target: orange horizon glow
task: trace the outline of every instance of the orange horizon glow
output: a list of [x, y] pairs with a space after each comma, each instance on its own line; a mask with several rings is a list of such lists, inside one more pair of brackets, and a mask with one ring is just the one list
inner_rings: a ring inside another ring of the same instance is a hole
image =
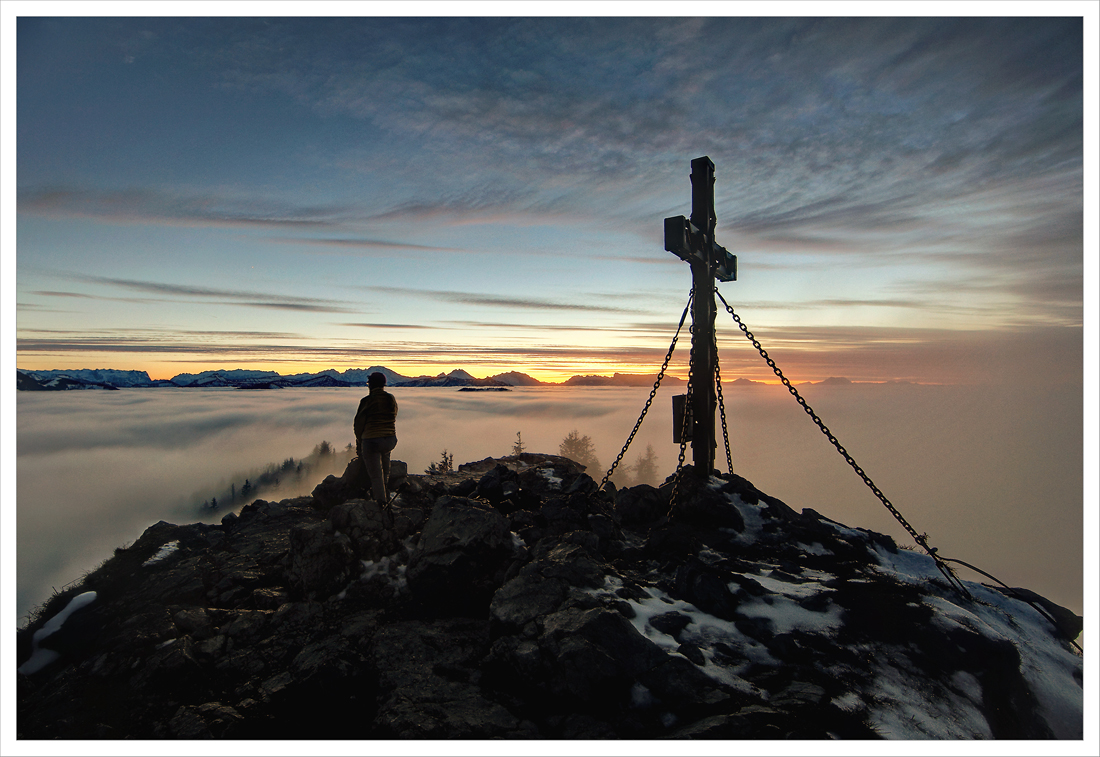
[[[561, 383], [576, 375], [595, 375], [611, 377], [615, 373], [655, 376], [660, 366], [622, 365], [615, 366], [578, 364], [570, 367], [546, 368], [511, 365], [482, 366], [472, 370], [459, 364], [389, 361], [364, 364], [337, 364], [321, 365], [312, 362], [288, 361], [262, 361], [242, 363], [220, 363], [216, 361], [198, 363], [178, 362], [135, 363], [123, 368], [108, 366], [102, 361], [71, 360], [60, 366], [56, 361], [28, 360], [19, 364], [20, 371], [67, 370], [144, 370], [152, 380], [168, 380], [183, 373], [196, 374], [208, 371], [254, 370], [271, 371], [283, 376], [332, 370], [342, 373], [348, 370], [363, 369], [379, 365], [411, 378], [447, 374], [455, 370], [462, 370], [479, 379], [512, 372], [522, 373], [544, 383]], [[681, 371], [668, 370], [666, 374], [686, 379], [687, 369]]]
[[[521, 345], [482, 352], [470, 345], [451, 345], [445, 352], [422, 346], [406, 356], [387, 348], [376, 354], [314, 354], [309, 350], [275, 353], [245, 348], [226, 353], [160, 353], [154, 357], [114, 351], [86, 351], [16, 350], [19, 370], [81, 370], [105, 369], [145, 371], [153, 380], [168, 380], [179, 374], [245, 369], [271, 371], [281, 376], [382, 366], [408, 377], [435, 376], [461, 369], [480, 379], [515, 371], [545, 383], [560, 384], [574, 376], [626, 374], [656, 377], [665, 350], [625, 348], [562, 350], [541, 355], [537, 348], [526, 354]], [[776, 343], [769, 353], [792, 384], [817, 383], [837, 376], [855, 383], [903, 382], [926, 385], [972, 385], [1014, 382], [1079, 385], [1083, 379], [1079, 331], [1069, 330], [1016, 333], [997, 331], [950, 334], [898, 347], [875, 340], [859, 347]], [[782, 383], [753, 347], [731, 343], [720, 348], [720, 365], [723, 385], [742, 379], [770, 385]], [[688, 349], [677, 350], [666, 373], [683, 381], [688, 377]]]
[[[339, 373], [381, 365], [406, 377], [436, 376], [462, 369], [479, 380], [510, 372], [521, 373], [546, 384], [561, 384], [575, 376], [594, 376], [611, 377], [616, 374], [656, 377], [660, 366], [629, 364], [616, 365], [580, 363], [565, 367], [548, 368], [519, 365], [498, 365], [480, 366], [480, 370], [471, 370], [458, 364], [390, 361], [363, 364], [340, 363], [324, 365], [306, 361], [262, 361], [243, 363], [232, 363], [177, 361], [139, 362], [123, 368], [106, 366], [103, 361], [69, 361], [63, 367], [41, 360], [30, 360], [17, 366], [20, 371], [63, 370], [144, 370], [152, 380], [169, 380], [181, 374], [197, 374], [209, 371], [224, 371], [243, 370], [271, 371], [283, 376], [334, 370]], [[725, 373], [721, 382], [726, 386], [742, 378], [767, 386], [782, 386], [782, 382], [764, 365], [760, 369]], [[944, 385], [960, 383], [977, 383], [970, 381], [947, 382], [907, 377], [877, 377], [871, 378], [846, 378], [855, 384], [911, 383], [922, 385]], [[794, 375], [784, 372], [791, 384], [818, 383], [836, 375]], [[688, 366], [675, 366], [666, 370], [666, 376], [686, 381], [688, 377]]]

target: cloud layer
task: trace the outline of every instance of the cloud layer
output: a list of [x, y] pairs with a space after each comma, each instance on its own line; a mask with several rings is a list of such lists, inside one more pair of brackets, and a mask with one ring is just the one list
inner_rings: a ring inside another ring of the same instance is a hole
[[[124, 390], [117, 392], [20, 393], [18, 412], [18, 602], [20, 615], [47, 597], [50, 589], [75, 579], [159, 519], [188, 524], [203, 517], [195, 506], [245, 474], [291, 457], [302, 458], [323, 439], [342, 449], [351, 437], [351, 423], [362, 389], [310, 389], [244, 393], [231, 390]], [[802, 386], [804, 396], [904, 515], [946, 555], [970, 561], [1013, 585], [1027, 586], [1080, 611], [1082, 598], [1082, 511], [1081, 394], [1077, 389], [930, 387], [895, 385]], [[572, 430], [592, 436], [601, 465], [610, 466], [644, 405], [648, 390], [540, 389], [477, 395], [443, 389], [395, 389], [400, 406], [397, 457], [419, 472], [448, 448], [458, 463], [507, 454], [520, 431], [529, 450], [556, 453], [559, 442]], [[886, 532], [905, 544], [907, 537], [781, 387], [726, 387], [725, 396], [735, 471], [798, 510], [809, 506], [846, 524]], [[673, 472], [678, 449], [671, 441], [670, 389], [660, 394], [624, 462], [629, 465], [652, 443], [663, 475]]]

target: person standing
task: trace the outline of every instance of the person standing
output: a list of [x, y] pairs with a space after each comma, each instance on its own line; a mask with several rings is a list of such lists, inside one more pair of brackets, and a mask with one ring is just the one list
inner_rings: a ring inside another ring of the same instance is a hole
[[393, 395], [385, 391], [386, 377], [382, 372], [372, 372], [368, 378], [369, 394], [361, 400], [353, 423], [358, 453], [371, 480], [373, 498], [384, 506], [388, 500], [387, 490], [391, 451], [397, 446], [396, 423], [398, 404]]

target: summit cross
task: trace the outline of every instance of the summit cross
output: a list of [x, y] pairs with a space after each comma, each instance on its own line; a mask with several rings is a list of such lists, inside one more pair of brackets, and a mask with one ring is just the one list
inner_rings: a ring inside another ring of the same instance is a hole
[[715, 386], [717, 359], [714, 325], [716, 312], [713, 281], [736, 281], [736, 257], [715, 242], [714, 233], [716, 222], [714, 207], [714, 163], [705, 156], [691, 160], [692, 212], [690, 219], [680, 216], [664, 219], [665, 249], [691, 265], [694, 296], [691, 365], [691, 422], [687, 438], [691, 440], [694, 469], [703, 478], [710, 476], [713, 471], [716, 445], [714, 415], [717, 403]]

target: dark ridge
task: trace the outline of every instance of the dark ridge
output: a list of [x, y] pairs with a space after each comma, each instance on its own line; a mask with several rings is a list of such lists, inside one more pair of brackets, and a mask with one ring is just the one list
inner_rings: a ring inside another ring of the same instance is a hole
[[[258, 499], [216, 525], [157, 523], [74, 586], [53, 597], [19, 634], [18, 733], [19, 739], [657, 739], [1082, 738], [1081, 659], [1021, 601], [970, 583], [976, 601], [968, 603], [935, 575], [928, 557], [897, 548], [890, 537], [837, 524], [810, 510], [796, 511], [734, 474], [698, 479], [688, 467], [672, 508], [673, 482], [601, 492], [581, 466], [562, 456], [528, 453], [462, 464], [454, 472], [417, 476], [395, 462], [390, 481], [399, 494], [388, 508], [369, 501], [363, 467], [353, 459], [341, 477], [329, 476], [309, 496], [275, 502]], [[1048, 682], [1036, 688], [1026, 671], [1039, 666]], [[51, 634], [45, 624], [81, 603]], [[1054, 711], [1048, 699], [1053, 684], [1060, 698]]]

